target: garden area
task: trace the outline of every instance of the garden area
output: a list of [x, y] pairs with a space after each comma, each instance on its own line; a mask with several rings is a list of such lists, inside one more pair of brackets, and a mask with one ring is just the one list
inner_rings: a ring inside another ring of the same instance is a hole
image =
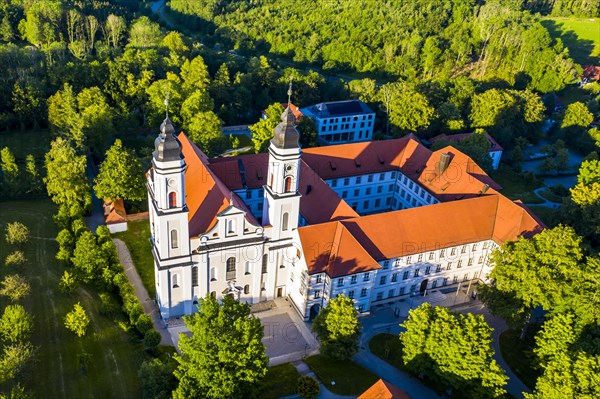
[[261, 381], [257, 397], [264, 399], [276, 399], [295, 394], [297, 390], [297, 383], [300, 375], [294, 366], [290, 363], [285, 363], [280, 365], [269, 367], [266, 375], [262, 381]]
[[[33, 330], [31, 341], [36, 348], [34, 360], [19, 379], [34, 397], [69, 398], [141, 397], [141, 389], [137, 371], [144, 359], [143, 346], [136, 337], [129, 334], [112, 318], [103, 314], [101, 301], [93, 287], [82, 285], [72, 294], [62, 294], [57, 287], [65, 267], [54, 258], [58, 247], [54, 239], [58, 230], [52, 219], [56, 207], [48, 200], [1, 202], [0, 229], [3, 233], [8, 222], [19, 221], [30, 229], [30, 240], [20, 246], [27, 260], [21, 265], [3, 266], [0, 270], [1, 279], [10, 274], [19, 274], [30, 284], [30, 293], [18, 302], [33, 316]], [[90, 320], [86, 335], [78, 337], [65, 328], [63, 319], [78, 301], [84, 308]], [[2, 241], [0, 256], [3, 262], [13, 248]], [[11, 302], [5, 297], [0, 297], [0, 308], [4, 309]]]
[[150, 298], [155, 298], [156, 294], [154, 275], [154, 261], [152, 253], [152, 247], [150, 241], [150, 225], [148, 220], [142, 220], [138, 221], [128, 222], [128, 231], [118, 233], [111, 235], [124, 241], [131, 255], [134, 264], [145, 288], [148, 292]]
[[304, 359], [304, 361], [317, 376], [327, 389], [334, 393], [341, 395], [359, 395], [365, 391], [376, 382], [378, 381], [379, 377], [350, 360], [339, 361], [320, 355], [316, 355]]
[[537, 179], [532, 175], [531, 178], [526, 178], [521, 174], [516, 172], [511, 168], [505, 164], [501, 164], [499, 169], [491, 175], [495, 182], [502, 186], [501, 193], [512, 200], [520, 200], [527, 204], [537, 204], [545, 202], [534, 194], [533, 190], [543, 186], [542, 182]]

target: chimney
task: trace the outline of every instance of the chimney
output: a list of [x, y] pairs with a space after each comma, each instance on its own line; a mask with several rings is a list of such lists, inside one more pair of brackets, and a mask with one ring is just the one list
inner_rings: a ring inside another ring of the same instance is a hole
[[440, 155], [440, 159], [437, 165], [437, 172], [441, 174], [445, 172], [449, 165], [450, 161], [450, 154], [446, 153], [443, 153]]
[[480, 192], [482, 196], [484, 194], [488, 191], [488, 190], [490, 186], [488, 184], [484, 184]]

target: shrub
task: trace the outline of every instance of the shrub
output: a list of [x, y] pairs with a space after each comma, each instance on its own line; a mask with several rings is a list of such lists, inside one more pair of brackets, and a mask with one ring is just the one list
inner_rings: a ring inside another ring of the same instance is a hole
[[149, 330], [153, 327], [153, 323], [152, 319], [149, 315], [145, 314], [141, 314], [138, 318], [135, 324], [135, 326], [138, 331], [141, 335], [143, 335]]
[[144, 345], [148, 348], [153, 348], [159, 345], [161, 340], [161, 334], [156, 330], [152, 328], [148, 330], [147, 330], [144, 336]]
[[69, 271], [65, 270], [59, 282], [59, 290], [64, 293], [66, 294], [70, 294], [75, 291], [78, 285], [77, 279], [73, 273], [69, 273]]
[[100, 313], [104, 315], [109, 317], [113, 317], [119, 314], [120, 310], [120, 305], [118, 301], [111, 293], [105, 292], [100, 292], [99, 297], [101, 302]]
[[312, 399], [316, 398], [320, 391], [320, 386], [318, 382], [313, 378], [309, 376], [303, 376], [298, 379], [297, 386], [297, 392], [300, 397], [304, 399]]
[[9, 266], [12, 265], [20, 265], [26, 262], [26, 258], [24, 253], [21, 251], [17, 250], [7, 256], [5, 260], [5, 265]]
[[29, 229], [23, 224], [19, 222], [13, 222], [7, 224], [6, 231], [6, 239], [7, 243], [12, 244], [22, 244], [27, 242], [29, 238]]

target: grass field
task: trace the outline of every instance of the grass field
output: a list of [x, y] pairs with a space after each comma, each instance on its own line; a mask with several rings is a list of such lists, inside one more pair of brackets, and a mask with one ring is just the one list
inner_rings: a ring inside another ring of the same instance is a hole
[[600, 59], [600, 20], [596, 19], [576, 18], [543, 18], [542, 23], [548, 30], [552, 38], [560, 38], [569, 50], [571, 57], [578, 63], [586, 65], [589, 64], [597, 64]]
[[297, 382], [301, 375], [291, 363], [285, 363], [277, 366], [269, 367], [265, 377], [261, 383], [257, 397], [263, 399], [276, 399], [295, 394], [297, 390]]
[[132, 259], [144, 286], [148, 292], [150, 298], [155, 298], [156, 294], [154, 275], [154, 263], [150, 241], [150, 226], [148, 220], [140, 220], [142, 221], [128, 222], [128, 230], [124, 232], [113, 234], [113, 238], [118, 238], [124, 241], [130, 252]]
[[[20, 302], [34, 317], [34, 331], [31, 342], [38, 348], [36, 361], [21, 381], [34, 397], [55, 398], [141, 398], [140, 384], [137, 374], [143, 355], [141, 344], [132, 340], [114, 321], [100, 314], [100, 301], [94, 289], [89, 287], [81, 287], [71, 296], [63, 294], [56, 288], [64, 267], [54, 259], [57, 248], [54, 239], [58, 231], [51, 217], [56, 207], [48, 200], [0, 202], [0, 229], [3, 234], [6, 223], [17, 220], [27, 225], [31, 232], [31, 239], [23, 248], [29, 261], [24, 265], [7, 267], [3, 265], [3, 260], [12, 249], [2, 239], [0, 249], [1, 266], [0, 274], [2, 278], [9, 273], [20, 273], [31, 283], [31, 294]], [[63, 319], [77, 301], [81, 303], [91, 320], [87, 334], [79, 339], [64, 327]], [[81, 371], [77, 357], [83, 351], [93, 355], [87, 373]], [[7, 298], [0, 296], [0, 310], [10, 303]]]
[[542, 183], [537, 181], [532, 184], [525, 179], [519, 174], [515, 172], [508, 166], [501, 164], [499, 169], [492, 174], [492, 179], [502, 186], [502, 190], [500, 192], [504, 195], [513, 200], [521, 200], [525, 203], [533, 204], [545, 202], [542, 200], [533, 193], [533, 190], [542, 186]]
[[[379, 377], [350, 360], [344, 361], [336, 361], [321, 355], [316, 355], [304, 359], [304, 361], [318, 377], [321, 382], [332, 392], [341, 395], [359, 395], [365, 391], [376, 382], [378, 381]], [[331, 381], [335, 381], [335, 385], [332, 385]]]

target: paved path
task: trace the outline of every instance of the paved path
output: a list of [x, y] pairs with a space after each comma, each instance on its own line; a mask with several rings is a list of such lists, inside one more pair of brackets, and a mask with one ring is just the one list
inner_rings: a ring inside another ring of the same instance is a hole
[[114, 242], [118, 252], [119, 260], [129, 281], [134, 287], [135, 294], [139, 300], [146, 314], [150, 315], [154, 323], [154, 328], [161, 333], [161, 345], [174, 346], [170, 335], [163, 323], [156, 303], [150, 298], [146, 289], [143, 285], [131, 258], [130, 252], [123, 241], [115, 238], [113, 241]]
[[536, 204], [525, 204], [528, 206], [538, 206], [551, 208], [555, 209], [561, 206], [563, 204], [554, 202], [548, 200], [539, 193], [542, 191], [548, 189], [547, 185], [534, 190], [533, 193], [542, 200], [544, 201], [544, 203]]

